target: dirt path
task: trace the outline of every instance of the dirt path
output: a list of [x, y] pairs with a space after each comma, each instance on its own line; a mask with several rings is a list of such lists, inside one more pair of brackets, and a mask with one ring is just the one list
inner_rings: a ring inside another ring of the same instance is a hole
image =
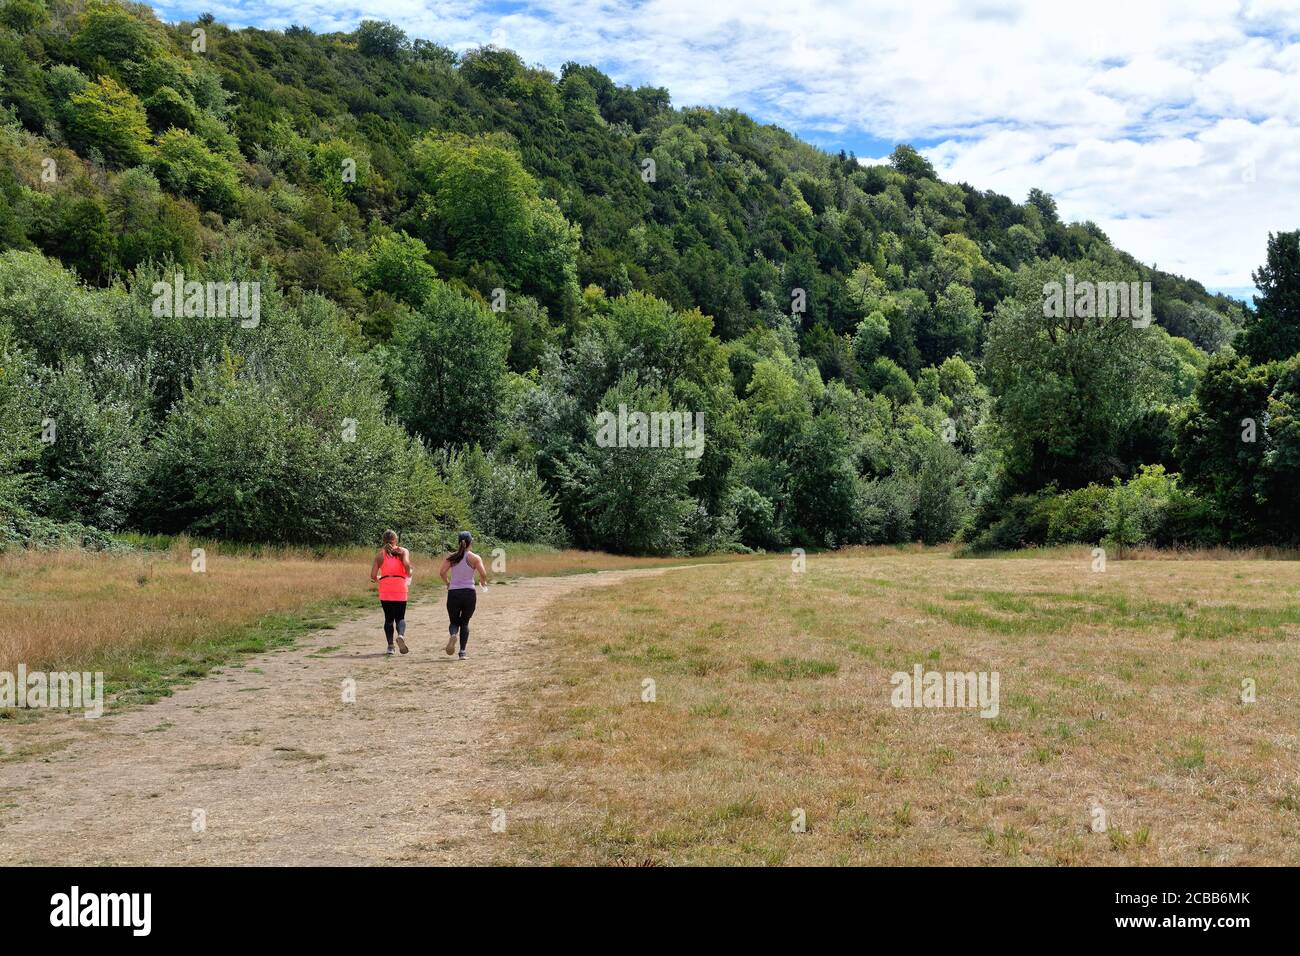
[[[415, 604], [408, 611], [409, 656], [385, 658], [378, 611], [313, 634], [287, 649], [252, 658], [149, 706], [92, 721], [60, 715], [3, 731], [5, 753], [34, 744], [46, 754], [0, 764], [0, 858], [12, 864], [462, 864], [490, 860], [490, 792], [503, 790], [519, 769], [491, 765], [493, 721], [503, 703], [545, 667], [545, 641], [539, 614], [548, 602], [574, 591], [664, 569], [517, 580], [481, 595], [471, 629], [469, 662], [445, 657], [446, 617], [441, 601]], [[344, 680], [355, 680], [355, 703], [343, 702]], [[205, 814], [205, 829], [195, 833], [196, 812]]]

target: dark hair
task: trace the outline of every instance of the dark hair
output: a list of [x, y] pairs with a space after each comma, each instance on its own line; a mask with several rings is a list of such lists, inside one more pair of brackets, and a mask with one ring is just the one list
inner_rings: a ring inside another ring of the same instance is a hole
[[449, 556], [449, 560], [452, 565], [458, 564], [464, 557], [472, 540], [472, 535], [466, 531], [461, 531], [458, 536], [458, 549]]

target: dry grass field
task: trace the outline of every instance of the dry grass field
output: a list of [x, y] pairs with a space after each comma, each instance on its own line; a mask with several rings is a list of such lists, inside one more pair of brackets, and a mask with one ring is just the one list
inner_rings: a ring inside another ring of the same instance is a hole
[[[1087, 550], [980, 560], [953, 559], [947, 551], [881, 549], [808, 556], [806, 573], [792, 573], [789, 559], [687, 569], [576, 593], [544, 613], [550, 672], [512, 698], [497, 764], [520, 769], [509, 792], [484, 795], [503, 802], [510, 823], [497, 848], [502, 862], [593, 864], [1300, 864], [1300, 562], [1255, 560], [1111, 560], [1104, 573], [1093, 573]], [[1000, 713], [990, 720], [969, 709], [894, 709], [890, 676], [918, 664], [926, 670], [1000, 673]], [[1254, 681], [1256, 701], [1242, 703], [1243, 680]], [[654, 702], [642, 702], [646, 678], [654, 680]], [[799, 810], [807, 832], [791, 832]]]
[[[247, 826], [239, 793], [280, 763], [253, 738], [221, 739], [241, 760], [212, 765], [213, 714], [224, 708], [344, 772], [356, 755], [352, 711], [333, 700], [335, 672], [364, 674], [374, 720], [407, 726], [403, 711], [421, 711], [393, 752], [365, 748], [380, 765], [461, 820], [463, 833], [452, 840], [435, 814], [409, 820], [420, 839], [403, 849], [406, 830], [358, 835], [356, 846], [393, 861], [595, 864], [1194, 864], [1300, 864], [1300, 562], [1203, 555], [1192, 561], [1145, 553], [1093, 573], [1086, 548], [961, 560], [945, 549], [860, 549], [808, 556], [805, 572], [794, 573], [789, 556], [706, 559], [660, 573], [565, 581], [572, 573], [686, 564], [517, 547], [483, 608], [470, 669], [438, 670], [437, 654], [383, 661], [364, 549], [325, 554], [209, 548], [205, 574], [192, 573], [188, 541], [166, 551], [120, 555], [61, 554], [0, 556], [0, 668], [102, 669], [120, 703], [146, 703], [210, 673], [212, 678], [136, 715], [138, 724], [35, 720], [39, 713], [6, 711], [10, 771], [19, 774], [23, 755], [62, 752], [72, 782], [86, 761], [115, 766], [132, 753], [140, 769], [174, 763], [178, 781], [202, 766], [204, 799], [225, 799], [231, 825]], [[924, 671], [998, 673], [998, 713], [988, 718], [969, 708], [895, 708], [891, 675]], [[311, 799], [312, 770], [303, 767], [276, 783], [276, 795], [299, 795], [303, 812], [319, 817], [330, 789]], [[261, 837], [256, 828], [229, 834], [212, 859], [245, 859]], [[437, 599], [431, 556], [416, 556], [418, 599]], [[443, 625], [436, 602], [413, 610], [416, 633]], [[77, 805], [86, 819], [113, 819], [125, 809], [105, 803]], [[134, 840], [173, 839], [146, 815]], [[273, 673], [282, 677], [260, 712], [251, 696]], [[350, 809], [335, 807], [328, 827], [355, 826]], [[257, 667], [225, 667], [233, 658], [264, 650]], [[506, 810], [505, 833], [488, 830], [488, 810]], [[132, 786], [170, 793], [141, 769]], [[135, 859], [105, 845], [96, 860]], [[459, 746], [439, 736], [460, 719]], [[325, 851], [308, 840], [304, 860]]]

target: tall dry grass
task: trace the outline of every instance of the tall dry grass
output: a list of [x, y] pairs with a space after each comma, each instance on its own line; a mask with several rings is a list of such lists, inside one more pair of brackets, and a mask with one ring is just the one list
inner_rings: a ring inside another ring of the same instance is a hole
[[61, 670], [96, 663], [110, 670], [162, 648], [179, 648], [214, 640], [255, 623], [264, 616], [299, 611], [325, 602], [364, 598], [368, 589], [369, 551], [336, 552], [319, 559], [308, 551], [289, 548], [267, 549], [258, 558], [206, 544], [206, 570], [199, 574], [191, 569], [191, 543], [182, 539], [167, 550], [134, 553], [44, 552], [8, 552], [0, 556], [0, 668], [13, 671], [21, 661], [30, 669]]

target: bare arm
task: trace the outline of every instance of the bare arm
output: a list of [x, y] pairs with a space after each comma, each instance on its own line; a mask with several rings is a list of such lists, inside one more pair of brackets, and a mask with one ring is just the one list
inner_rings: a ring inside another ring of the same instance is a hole
[[373, 582], [377, 582], [378, 578], [378, 573], [382, 559], [381, 554], [377, 554], [373, 560], [370, 575], [370, 580]]
[[444, 558], [439, 570], [439, 575], [445, 584], [450, 584], [449, 576], [451, 565], [450, 558]]
[[476, 569], [479, 573], [482, 585], [485, 587], [489, 584], [488, 575], [485, 563], [480, 556], [476, 556], [477, 566], [476, 564]]
[[400, 551], [400, 556], [408, 577], [411, 577], [413, 569], [410, 560], [410, 554], [408, 549], [402, 548]]

